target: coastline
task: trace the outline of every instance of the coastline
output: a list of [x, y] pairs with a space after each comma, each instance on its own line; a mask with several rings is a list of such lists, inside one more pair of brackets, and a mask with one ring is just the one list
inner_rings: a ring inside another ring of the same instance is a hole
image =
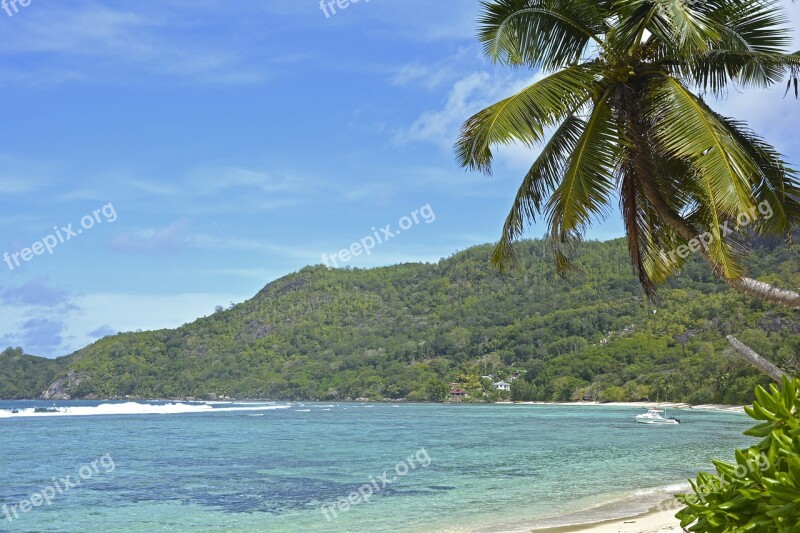
[[495, 402], [496, 404], [519, 405], [554, 405], [577, 406], [596, 406], [619, 407], [630, 407], [647, 408], [653, 405], [657, 405], [660, 407], [666, 407], [670, 409], [708, 411], [721, 412], [744, 413], [744, 405], [708, 404], [694, 405], [686, 403], [666, 402], [647, 402], [643, 401], [633, 402], [594, 402], [588, 401], [566, 402], [548, 402], [532, 401], [530, 402]]
[[611, 519], [605, 521], [571, 526], [564, 526], [532, 530], [532, 533], [565, 533], [582, 532], [605, 533], [682, 533], [682, 529], [674, 516], [677, 512], [677, 508], [669, 510], [654, 510], [630, 517]]
[[144, 398], [133, 396], [134, 397], [84, 398], [65, 398], [53, 399], [31, 398], [27, 399], [13, 398], [0, 398], [0, 401], [41, 402], [78, 401], [109, 402], [150, 402], [193, 403], [209, 404], [220, 403], [277, 402], [293, 402], [359, 404], [367, 403], [384, 404], [421, 404], [444, 405], [526, 405], [606, 407], [633, 407], [645, 409], [653, 405], [671, 409], [739, 413], [745, 413], [743, 405], [709, 404], [696, 405], [678, 402], [649, 402], [645, 401], [625, 402], [574, 401], [568, 402], [528, 401], [465, 402], [425, 402], [411, 401], [404, 399], [384, 399], [378, 400], [356, 399], [332, 400], [291, 400], [250, 398], [240, 399], [224, 396], [214, 400], [205, 400], [192, 397], [162, 398]]
[[[678, 490], [658, 492], [643, 498], [649, 502], [646, 506], [641, 506], [638, 500], [644, 497], [640, 495], [636, 500], [629, 497], [621, 499], [612, 499], [589, 508], [578, 511], [565, 513], [542, 518], [505, 521], [501, 521], [468, 530], [472, 533], [570, 533], [587, 531], [597, 533], [684, 533], [675, 515], [682, 507], [674, 498], [666, 496], [670, 492], [683, 492]], [[670, 485], [675, 490], [677, 485]]]

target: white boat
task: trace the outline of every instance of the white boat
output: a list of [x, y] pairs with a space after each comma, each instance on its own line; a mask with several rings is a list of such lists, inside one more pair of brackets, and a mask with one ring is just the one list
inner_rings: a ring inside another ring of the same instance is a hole
[[634, 419], [634, 421], [640, 423], [660, 425], [675, 425], [680, 423], [680, 420], [673, 417], [668, 417], [660, 415], [663, 412], [666, 416], [666, 410], [662, 411], [656, 408], [651, 406], [645, 414], [637, 415]]

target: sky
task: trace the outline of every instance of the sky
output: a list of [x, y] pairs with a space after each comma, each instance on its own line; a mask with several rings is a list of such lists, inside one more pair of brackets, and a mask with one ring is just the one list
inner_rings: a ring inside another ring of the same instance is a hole
[[[68, 354], [104, 336], [120, 332], [174, 327], [212, 313], [216, 306], [246, 300], [271, 281], [313, 263], [362, 268], [409, 262], [434, 262], [466, 248], [496, 240], [515, 193], [536, 152], [521, 146], [500, 149], [493, 177], [459, 169], [452, 148], [461, 123], [473, 113], [531, 83], [536, 72], [505, 69], [486, 60], [475, 37], [478, 0], [362, 0], [343, 9], [321, 9], [318, 0], [166, 0], [139, 2], [73, 0], [69, 2], [32, 1], [0, 13], [0, 303], [0, 347], [21, 346], [29, 354], [52, 357]], [[713, 107], [746, 121], [800, 166], [800, 144], [795, 133], [800, 103], [783, 96], [783, 87], [770, 90], [731, 93]], [[616, 213], [593, 227], [587, 237], [606, 240], [624, 234]], [[800, 3], [787, 4], [799, 44]], [[529, 236], [542, 236], [544, 226], [532, 226]], [[354, 246], [359, 255], [337, 253]]]

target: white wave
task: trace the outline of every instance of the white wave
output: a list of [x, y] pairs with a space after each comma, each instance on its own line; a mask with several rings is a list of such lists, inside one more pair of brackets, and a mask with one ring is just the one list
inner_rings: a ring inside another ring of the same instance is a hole
[[308, 409], [297, 409], [294, 411], [299, 412], [309, 412], [312, 410]]
[[634, 493], [635, 496], [644, 496], [658, 494], [671, 494], [684, 492], [688, 491], [691, 487], [688, 483], [679, 483], [663, 486], [636, 490]]
[[198, 404], [180, 403], [158, 404], [131, 402], [123, 403], [108, 403], [95, 406], [73, 406], [51, 407], [56, 410], [52, 412], [35, 412], [34, 408], [19, 409], [15, 412], [0, 409], [0, 418], [39, 417], [74, 416], [130, 415], [153, 414], [179, 414], [242, 411], [259, 411], [290, 408], [290, 405], [237, 405], [229, 407], [214, 407], [208, 403]]

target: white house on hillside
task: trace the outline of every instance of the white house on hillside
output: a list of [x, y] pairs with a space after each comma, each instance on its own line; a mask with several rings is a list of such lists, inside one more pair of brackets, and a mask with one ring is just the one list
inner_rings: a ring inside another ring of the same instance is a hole
[[512, 385], [502, 380], [493, 384], [496, 391], [510, 391]]

